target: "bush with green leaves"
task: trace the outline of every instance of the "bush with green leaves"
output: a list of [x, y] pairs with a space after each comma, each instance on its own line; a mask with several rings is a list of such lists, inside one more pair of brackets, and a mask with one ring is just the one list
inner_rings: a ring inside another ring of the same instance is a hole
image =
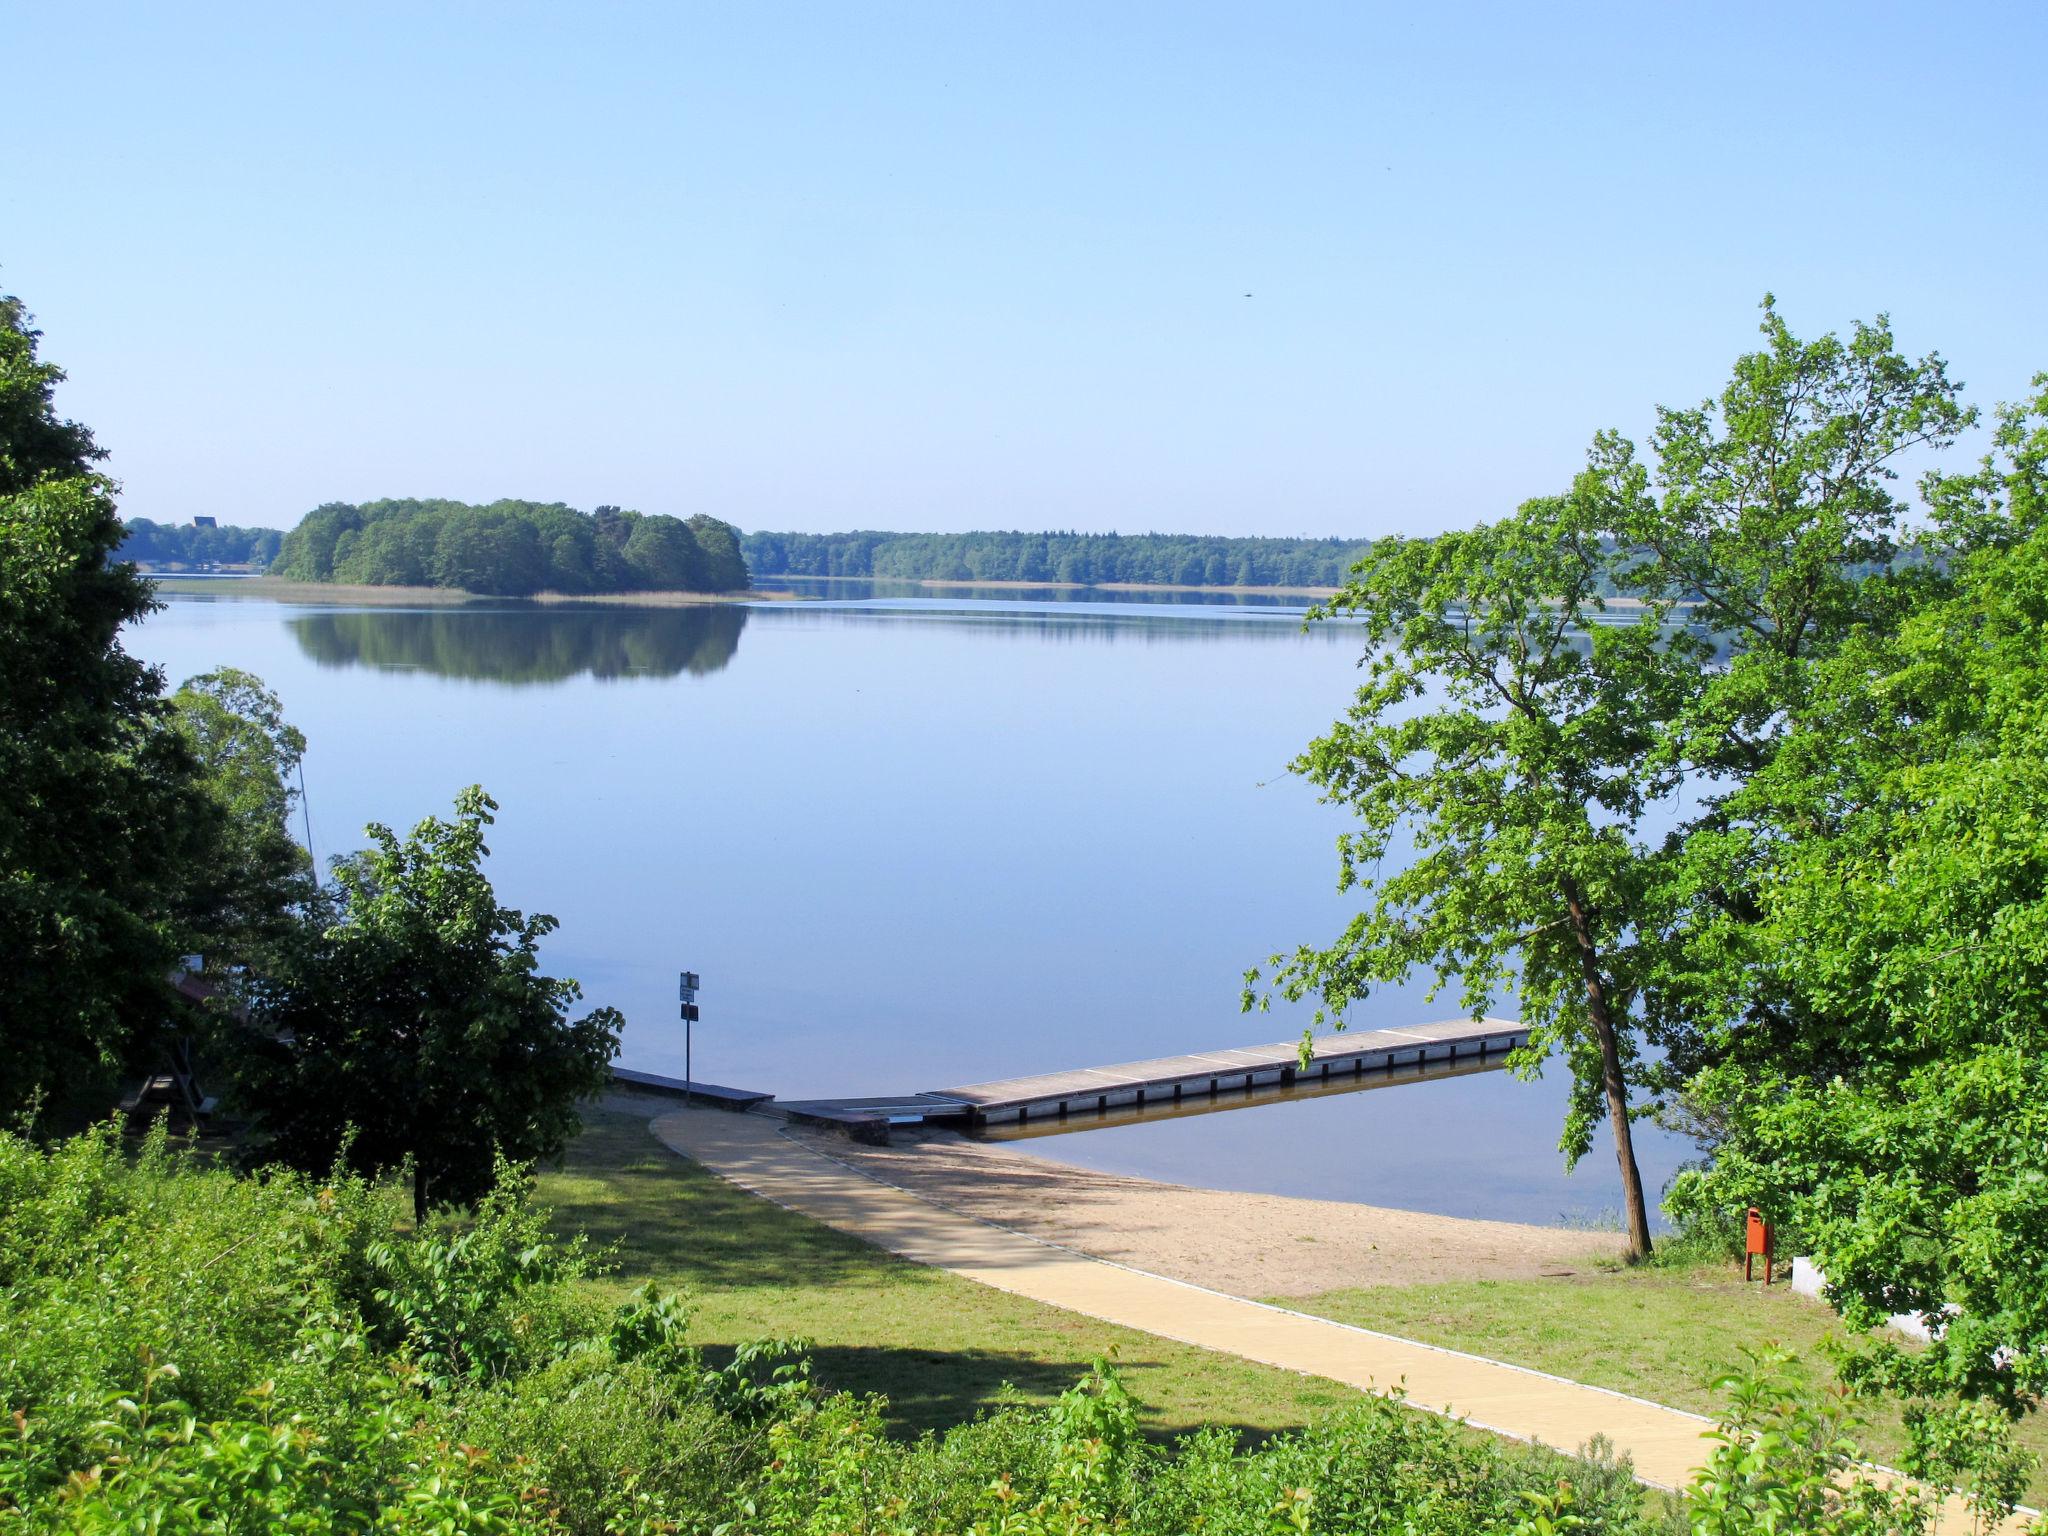
[[[939, 1435], [894, 1439], [882, 1398], [819, 1389], [796, 1340], [762, 1340], [713, 1362], [689, 1342], [687, 1304], [649, 1285], [614, 1306], [598, 1298], [584, 1246], [553, 1235], [524, 1178], [508, 1167], [476, 1212], [412, 1227], [402, 1186], [343, 1174], [242, 1176], [174, 1148], [161, 1130], [131, 1148], [108, 1127], [46, 1148], [0, 1133], [0, 1426], [0, 1530], [34, 1533], [379, 1533], [494, 1536], [1058, 1536], [1400, 1532], [1407, 1536], [1744, 1536], [1774, 1530], [1842, 1536], [1919, 1536], [1931, 1502], [1859, 1472], [1845, 1403], [1807, 1392], [1774, 1357], [1731, 1386], [1734, 1405], [1676, 1527], [1650, 1515], [1628, 1465], [1596, 1445], [1579, 1457], [1503, 1445], [1378, 1397], [1247, 1450], [1224, 1428], [1157, 1445], [1140, 1433], [1136, 1404], [1104, 1363], [1048, 1409], [1006, 1405]], [[2016, 1484], [1984, 1477], [1983, 1425], [1952, 1419], [1917, 1472], [1951, 1483], [1969, 1469], [1994, 1509]]]

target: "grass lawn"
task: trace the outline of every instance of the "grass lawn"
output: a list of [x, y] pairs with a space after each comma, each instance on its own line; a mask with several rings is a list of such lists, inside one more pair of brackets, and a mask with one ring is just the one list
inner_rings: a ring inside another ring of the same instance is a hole
[[1084, 1373], [1091, 1358], [1113, 1351], [1155, 1435], [1225, 1424], [1252, 1436], [1294, 1426], [1355, 1398], [1348, 1388], [1101, 1323], [905, 1261], [749, 1194], [675, 1155], [653, 1138], [642, 1116], [592, 1110], [561, 1171], [543, 1175], [540, 1192], [565, 1231], [587, 1231], [595, 1245], [613, 1245], [618, 1270], [608, 1281], [621, 1291], [651, 1279], [686, 1293], [694, 1303], [694, 1336], [711, 1349], [769, 1335], [811, 1338], [817, 1375], [828, 1386], [883, 1393], [898, 1429], [911, 1432], [962, 1422], [1009, 1391], [1027, 1401], [1048, 1401]]
[[[1740, 1364], [1742, 1348], [1778, 1344], [1813, 1362], [1819, 1381], [1832, 1377], [1817, 1348], [1823, 1337], [1845, 1331], [1830, 1309], [1781, 1285], [1744, 1284], [1733, 1264], [1722, 1268], [1585, 1270], [1569, 1277], [1333, 1291], [1310, 1299], [1274, 1298], [1280, 1304], [1376, 1330], [1467, 1351], [1702, 1413], [1717, 1411], [1712, 1381]], [[1894, 1455], [1902, 1444], [1897, 1416], [1871, 1404], [1865, 1452], [1881, 1461]], [[2048, 1463], [2048, 1423], [2037, 1413], [2022, 1428], [2022, 1440]], [[2048, 1495], [2048, 1476], [2038, 1475], [2029, 1501], [2038, 1506]]]

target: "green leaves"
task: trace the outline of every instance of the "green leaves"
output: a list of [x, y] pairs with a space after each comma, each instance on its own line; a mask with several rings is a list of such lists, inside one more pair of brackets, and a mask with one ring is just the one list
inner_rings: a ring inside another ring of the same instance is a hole
[[370, 848], [335, 865], [336, 905], [305, 924], [276, 974], [257, 989], [243, 1092], [279, 1156], [302, 1168], [326, 1168], [337, 1156], [369, 1172], [411, 1161], [421, 1215], [433, 1196], [468, 1202], [490, 1189], [499, 1156], [522, 1163], [556, 1155], [579, 1124], [576, 1105], [604, 1087], [623, 1021], [614, 1009], [599, 1009], [572, 1021], [568, 1010], [582, 996], [576, 982], [541, 973], [538, 944], [556, 925], [553, 917], [500, 907], [482, 866], [495, 802], [474, 785], [457, 796], [454, 819], [426, 818], [403, 839], [381, 824], [369, 827]]
[[1656, 950], [1634, 918], [1660, 867], [1653, 822], [1681, 784], [1677, 770], [1654, 761], [1659, 727], [1698, 670], [1703, 648], [1655, 602], [1610, 613], [1608, 599], [1629, 561], [1597, 527], [1598, 499], [1579, 494], [1530, 502], [1504, 522], [1432, 540], [1388, 540], [1374, 546], [1347, 587], [1315, 616], [1359, 619], [1367, 642], [1366, 677], [1349, 712], [1293, 766], [1356, 819], [1339, 843], [1339, 889], [1362, 888], [1366, 905], [1334, 944], [1275, 958], [1279, 988], [1292, 999], [1314, 991], [1335, 1016], [1378, 986], [1423, 970], [1478, 1017], [1501, 991], [1517, 991], [1532, 1040], [1524, 1069], [1561, 1054], [1579, 1085], [1561, 1142], [1569, 1160], [1583, 1155], [1600, 1117], [1612, 1118], [1637, 1249], [1648, 1250], [1647, 1217], [1629, 1134], [1629, 1085], [1646, 1081], [1627, 1020], [1631, 1000], [1645, 987]]
[[[1847, 684], [1870, 675], [1910, 617], [1947, 588], [1941, 557], [1899, 548], [1904, 506], [1892, 489], [1903, 454], [1948, 446], [1972, 420], [1938, 356], [1905, 359], [1882, 318], [1843, 337], [1798, 340], [1766, 299], [1762, 348], [1739, 359], [1717, 399], [1659, 412], [1648, 464], [1619, 433], [1599, 433], [1568, 495], [1527, 502], [1513, 517], [1464, 533], [1375, 545], [1319, 617], [1360, 621], [1368, 676], [1348, 714], [1295, 765], [1357, 821], [1339, 841], [1339, 888], [1361, 891], [1362, 909], [1337, 942], [1275, 961], [1287, 995], [1314, 993], [1337, 1015], [1375, 986], [1422, 972], [1476, 1013], [1502, 992], [1517, 994], [1532, 1041], [1524, 1069], [1561, 1057], [1574, 1077], [1562, 1149], [1582, 1156], [1600, 1119], [1612, 1123], [1636, 1251], [1649, 1245], [1626, 1123], [1684, 1086], [1695, 1107], [1721, 1103], [1711, 1073], [1744, 1046], [1725, 1092], [1741, 1095], [1773, 1052], [1837, 1072], [1854, 1062], [1834, 1022], [1841, 1010], [1927, 988], [1975, 953], [2016, 955], [2035, 930], [2023, 924], [2002, 947], [1949, 929], [1940, 956], [1912, 974], [1855, 956], [1867, 927], [1845, 909], [1816, 937], [1773, 922], [1791, 893], [1897, 890], [1886, 852], [1832, 841], [1869, 791], [1862, 765], [1931, 752], [1904, 724], [1955, 710], [1933, 666], [1874, 691]], [[2040, 513], [2048, 436], [2008, 413], [1998, 437], [2012, 468], [1933, 485], [1950, 526], [2012, 528]], [[1928, 921], [1926, 882], [1896, 906]], [[1989, 987], [2020, 984], [2008, 964]]]
[[136, 1042], [156, 1029], [167, 1003], [166, 973], [175, 954], [183, 859], [192, 848], [192, 769], [175, 740], [159, 729], [161, 678], [121, 650], [118, 631], [153, 606], [147, 584], [111, 557], [123, 537], [110, 483], [95, 467], [102, 455], [85, 428], [56, 416], [51, 392], [63, 373], [37, 358], [37, 337], [18, 301], [0, 295], [0, 950], [9, 960], [9, 1048], [0, 1055], [0, 1114], [36, 1098], [90, 1089], [117, 1069]]

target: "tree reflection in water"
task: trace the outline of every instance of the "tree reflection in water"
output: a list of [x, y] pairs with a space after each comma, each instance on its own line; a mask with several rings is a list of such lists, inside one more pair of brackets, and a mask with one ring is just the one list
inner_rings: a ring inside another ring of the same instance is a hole
[[705, 675], [726, 668], [734, 656], [748, 612], [737, 605], [709, 605], [678, 608], [544, 606], [315, 612], [292, 616], [287, 623], [302, 651], [320, 666], [424, 671], [440, 676], [518, 684], [548, 683], [585, 675], [601, 679], [640, 676]]

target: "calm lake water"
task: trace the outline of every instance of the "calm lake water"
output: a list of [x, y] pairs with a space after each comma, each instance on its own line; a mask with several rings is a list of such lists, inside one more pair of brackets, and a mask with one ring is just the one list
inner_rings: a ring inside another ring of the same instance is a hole
[[[694, 1033], [698, 1077], [795, 1097], [916, 1091], [1017, 1074], [1288, 1038], [1304, 1014], [1239, 1015], [1240, 974], [1276, 949], [1335, 936], [1351, 908], [1336, 892], [1333, 842], [1345, 818], [1285, 772], [1292, 755], [1339, 714], [1356, 682], [1357, 634], [1336, 624], [1301, 632], [1299, 601], [1101, 601], [1101, 594], [902, 595], [834, 582], [831, 601], [690, 609], [294, 606], [232, 592], [174, 595], [127, 642], [172, 680], [229, 664], [264, 676], [311, 742], [305, 766], [315, 852], [322, 858], [359, 845], [365, 821], [405, 827], [479, 781], [502, 805], [489, 868], [503, 901], [560, 917], [547, 960], [629, 1019], [621, 1064], [681, 1075], [675, 972], [702, 972], [704, 1019]], [[1558, 1074], [1531, 1084], [1498, 1073], [1033, 1141], [1034, 1153], [1153, 1178], [1519, 1220], [1599, 1220], [1620, 1202], [1607, 1140], [1569, 1177], [1554, 1149], [1565, 1083]], [[1376, 996], [1353, 1023], [1388, 1027], [1458, 1014], [1413, 990]], [[1638, 1140], [1648, 1183], [1659, 1190], [1691, 1147], [1647, 1126]]]

